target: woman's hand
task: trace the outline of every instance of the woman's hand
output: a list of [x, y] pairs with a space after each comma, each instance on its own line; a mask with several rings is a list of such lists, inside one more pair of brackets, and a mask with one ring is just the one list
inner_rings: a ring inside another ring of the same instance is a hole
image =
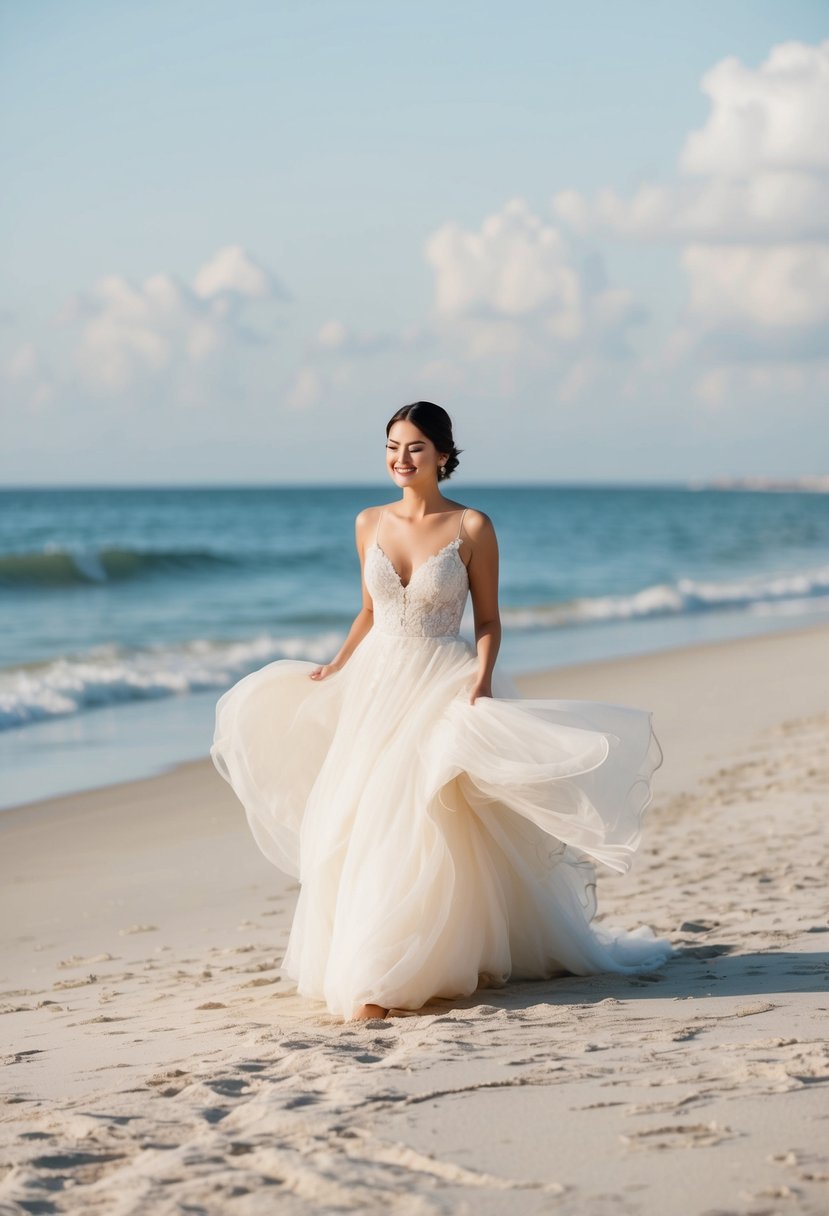
[[338, 664], [332, 662], [327, 664], [316, 667], [309, 675], [309, 679], [321, 680], [341, 669]]
[[469, 703], [474, 704], [477, 697], [484, 696], [492, 698], [491, 677], [479, 677], [477, 680], [470, 693]]

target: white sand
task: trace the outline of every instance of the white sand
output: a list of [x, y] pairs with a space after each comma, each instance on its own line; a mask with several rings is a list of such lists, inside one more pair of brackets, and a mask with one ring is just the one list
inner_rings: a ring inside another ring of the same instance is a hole
[[415, 1015], [343, 1025], [276, 975], [297, 889], [259, 854], [232, 793], [205, 761], [168, 775], [0, 813], [3, 896], [0, 1012], [5, 1033], [0, 1212], [281, 1213], [324, 1211], [427, 1213], [826, 1213], [829, 1209], [829, 985], [827, 881], [829, 849], [829, 625], [794, 632], [541, 673], [518, 680], [524, 694], [619, 701], [651, 708], [665, 754], [640, 851], [628, 876], [599, 870], [599, 922], [650, 926], [682, 947], [684, 953], [653, 975], [571, 977], [480, 992], [463, 1002], [442, 1001]]

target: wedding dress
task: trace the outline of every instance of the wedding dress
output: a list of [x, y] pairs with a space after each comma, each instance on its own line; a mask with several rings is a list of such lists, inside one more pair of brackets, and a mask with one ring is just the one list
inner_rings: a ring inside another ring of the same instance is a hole
[[374, 541], [365, 554], [364, 579], [373, 601], [373, 625], [342, 668], [319, 681], [308, 678], [317, 663], [279, 659], [242, 679], [218, 701], [212, 760], [242, 802], [255, 842], [276, 867], [299, 880], [300, 892], [281, 971], [296, 982], [298, 994], [325, 1002], [329, 1011], [350, 1019], [362, 1003], [416, 1010], [433, 997], [457, 997], [513, 979], [653, 970], [676, 951], [647, 925], [632, 930], [591, 923], [597, 910], [595, 861], [621, 873], [629, 870], [652, 794], [651, 778], [664, 759], [647, 710], [591, 701], [523, 698], [505, 673], [493, 672], [491, 698], [467, 699], [479, 668], [474, 644], [458, 633], [470, 585], [460, 550], [463, 513], [456, 537], [414, 570], [406, 586], [378, 542], [381, 515]]

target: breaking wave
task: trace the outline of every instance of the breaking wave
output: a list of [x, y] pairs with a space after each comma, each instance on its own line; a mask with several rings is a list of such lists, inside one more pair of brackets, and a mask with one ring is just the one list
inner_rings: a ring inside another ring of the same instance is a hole
[[77, 585], [114, 582], [174, 572], [226, 567], [236, 564], [232, 558], [204, 550], [182, 551], [141, 551], [118, 547], [85, 550], [54, 547], [38, 552], [0, 555], [0, 586], [6, 589], [25, 588], [67, 587]]
[[132, 651], [116, 646], [104, 646], [83, 654], [0, 672], [0, 730], [6, 730], [49, 719], [77, 714], [98, 707], [223, 689], [255, 668], [279, 658], [302, 658], [317, 662], [327, 662], [342, 642], [342, 634], [327, 633], [308, 638], [262, 636], [252, 640], [233, 642], [194, 641], [177, 647], [161, 647]]
[[808, 571], [750, 577], [729, 582], [706, 581], [684, 578], [672, 583], [657, 584], [629, 594], [600, 596], [531, 606], [502, 608], [501, 615], [504, 624], [513, 629], [554, 628], [581, 624], [663, 616], [686, 615], [728, 609], [760, 613], [788, 607], [800, 609], [829, 593], [829, 566]]

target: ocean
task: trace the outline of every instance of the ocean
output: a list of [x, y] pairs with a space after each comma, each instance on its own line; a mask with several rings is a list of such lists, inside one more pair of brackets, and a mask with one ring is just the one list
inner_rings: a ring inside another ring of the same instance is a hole
[[[340, 487], [0, 490], [0, 807], [146, 775], [208, 752], [215, 700], [236, 679], [272, 660], [287, 657], [323, 662], [334, 656], [360, 606], [359, 562], [354, 545], [354, 515], [364, 507], [397, 498], [390, 484]], [[499, 537], [503, 639], [498, 664], [510, 673], [748, 635], [829, 618], [829, 501], [822, 494], [653, 487], [539, 486], [469, 486], [453, 481], [446, 495], [490, 514]], [[460, 632], [474, 638], [470, 600]]]

